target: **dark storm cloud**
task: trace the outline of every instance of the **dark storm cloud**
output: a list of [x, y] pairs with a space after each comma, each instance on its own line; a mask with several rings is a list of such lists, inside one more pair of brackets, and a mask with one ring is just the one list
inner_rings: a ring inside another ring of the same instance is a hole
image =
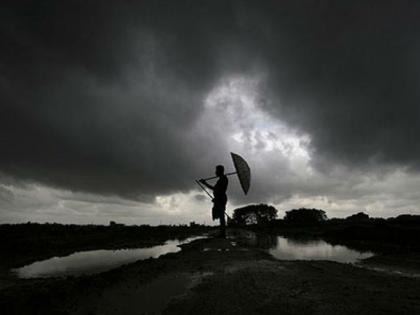
[[2, 41], [0, 55], [0, 171], [19, 177], [77, 190], [145, 196], [192, 188], [192, 179], [202, 175], [204, 167], [215, 164], [210, 158], [226, 153], [215, 138], [192, 138], [193, 124], [201, 113], [203, 100], [220, 77], [228, 74], [245, 72], [254, 67], [267, 73], [266, 110], [311, 135], [319, 168], [330, 160], [355, 165], [389, 162], [405, 165], [417, 165], [419, 156], [419, 65], [417, 59], [419, 48], [419, 7], [415, 2], [359, 1], [346, 2], [330, 1], [251, 2], [241, 1], [135, 1], [115, 2], [89, 1], [21, 1], [2, 6], [0, 28]]
[[[194, 170], [194, 165], [188, 165], [188, 160], [192, 158], [190, 148], [183, 146], [183, 140], [200, 109], [202, 98], [214, 73], [213, 59], [206, 55], [212, 54], [206, 41], [213, 36], [200, 26], [200, 19], [206, 12], [187, 11], [188, 5], [184, 8], [165, 3], [108, 5], [98, 2], [73, 1], [65, 4], [54, 2], [27, 2], [4, 9], [1, 30], [4, 39], [1, 60], [1, 140], [3, 151], [0, 159], [2, 170], [15, 175], [78, 189], [108, 192], [129, 193], [133, 190], [145, 193], [185, 187], [191, 178], [180, 179], [179, 171]], [[183, 18], [173, 15], [179, 9]]]
[[420, 77], [418, 57], [420, 45], [420, 3], [412, 1], [402, 3], [394, 1], [353, 1], [349, 2], [327, 1], [314, 1], [305, 6], [296, 5], [285, 13], [281, 8], [265, 23], [272, 32], [278, 28], [280, 34], [284, 34], [284, 40], [273, 41], [267, 40], [270, 53], [267, 58], [271, 73], [270, 82], [272, 90], [280, 103], [273, 110], [286, 119], [289, 123], [306, 131], [312, 136], [312, 144], [316, 151], [314, 156], [321, 168], [330, 165], [331, 160], [353, 165], [368, 166], [385, 163], [418, 167], [420, 154], [419, 140], [420, 112], [420, 94], [419, 89]]

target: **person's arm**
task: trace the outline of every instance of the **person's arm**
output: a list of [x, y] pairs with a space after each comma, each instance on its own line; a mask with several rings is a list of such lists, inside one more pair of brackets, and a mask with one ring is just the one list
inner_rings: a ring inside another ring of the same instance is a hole
[[212, 190], [214, 190], [214, 186], [212, 186], [205, 181], [207, 180], [201, 179], [198, 181], [207, 187]]

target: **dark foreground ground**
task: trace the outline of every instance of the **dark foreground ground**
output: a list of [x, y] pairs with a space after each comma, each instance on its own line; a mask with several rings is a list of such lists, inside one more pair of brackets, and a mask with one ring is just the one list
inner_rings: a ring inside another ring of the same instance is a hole
[[[2, 314], [151, 314], [155, 313], [174, 314], [420, 314], [420, 279], [415, 276], [416, 272], [420, 273], [420, 260], [417, 254], [408, 253], [402, 258], [395, 252], [384, 253], [365, 262], [368, 268], [325, 261], [278, 261], [257, 247], [252, 247], [243, 242], [239, 230], [231, 230], [227, 240], [211, 237], [184, 245], [182, 251], [124, 266], [101, 274], [76, 278], [56, 279], [12, 280], [0, 290], [0, 308]], [[371, 270], [379, 266], [405, 268], [412, 272], [402, 274]]]

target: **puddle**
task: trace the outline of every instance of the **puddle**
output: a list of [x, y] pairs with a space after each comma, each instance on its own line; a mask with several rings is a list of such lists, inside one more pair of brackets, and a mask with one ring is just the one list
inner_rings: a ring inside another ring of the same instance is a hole
[[358, 264], [354, 265], [360, 268], [371, 270], [392, 275], [409, 278], [420, 278], [420, 274], [415, 272], [411, 272], [399, 270], [394, 268], [380, 267], [372, 267], [364, 265]]
[[85, 274], [92, 274], [99, 273], [110, 270], [123, 265], [150, 258], [157, 258], [168, 253], [175, 253], [181, 250], [180, 245], [188, 243], [198, 239], [207, 238], [204, 236], [197, 236], [181, 240], [168, 240], [165, 244], [147, 248], [120, 249], [118, 250], [97, 250], [77, 252], [64, 257], [54, 257], [46, 260], [35, 262], [26, 266], [11, 270], [20, 278], [41, 278], [54, 277], [77, 276]]
[[270, 254], [278, 259], [299, 260], [327, 260], [345, 263], [354, 263], [362, 259], [368, 258], [374, 255], [372, 252], [361, 252], [354, 250], [342, 245], [332, 245], [322, 240], [310, 241], [298, 241], [281, 237], [277, 237], [277, 245], [269, 250]]
[[205, 252], [212, 251], [222, 252], [223, 251], [227, 252], [231, 250], [228, 248], [205, 248], [201, 251]]
[[333, 245], [321, 240], [300, 240], [274, 235], [267, 235], [246, 231], [243, 239], [248, 245], [262, 248], [268, 251], [273, 256], [278, 259], [285, 260], [325, 260], [334, 261], [342, 263], [355, 263], [362, 259], [368, 258], [373, 256], [374, 252], [361, 252], [342, 245]]

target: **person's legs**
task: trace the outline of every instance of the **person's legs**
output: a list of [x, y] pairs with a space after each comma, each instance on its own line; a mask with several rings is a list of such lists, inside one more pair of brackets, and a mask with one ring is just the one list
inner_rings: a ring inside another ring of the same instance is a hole
[[220, 233], [221, 237], [225, 238], [226, 236], [226, 228], [225, 213], [223, 213], [222, 215], [221, 213], [220, 220]]

